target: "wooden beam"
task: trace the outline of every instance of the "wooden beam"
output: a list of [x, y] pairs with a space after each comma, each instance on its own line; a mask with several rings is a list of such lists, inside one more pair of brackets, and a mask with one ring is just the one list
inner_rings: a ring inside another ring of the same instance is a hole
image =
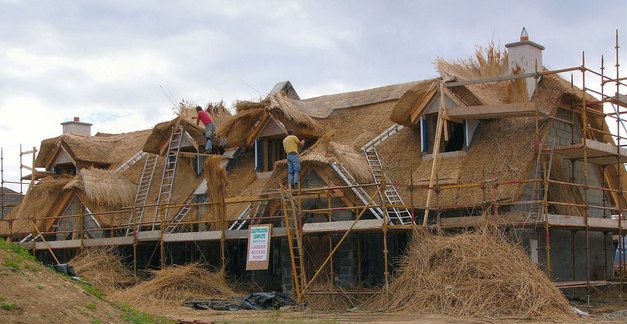
[[472, 106], [448, 108], [446, 110], [446, 115], [451, 118], [456, 119], [490, 119], [501, 118], [524, 117], [535, 115], [535, 103], [530, 103], [524, 104], [519, 103], [515, 104], [490, 105], [480, 106]]
[[416, 122], [422, 114], [423, 112], [432, 100], [437, 92], [437, 87], [434, 86], [438, 83], [434, 83], [431, 90], [427, 93], [413, 111], [412, 110], [411, 117], [411, 122], [415, 124]]
[[268, 122], [269, 118], [270, 118], [268, 113], [266, 111], [259, 121], [257, 125], [253, 128], [252, 132], [248, 135], [247, 140], [247, 145], [251, 145], [253, 142], [262, 131], [265, 127]]
[[[587, 155], [588, 162], [600, 165], [608, 165], [617, 163], [617, 149], [616, 145], [597, 141], [590, 139], [586, 139]], [[569, 159], [583, 159], [584, 148], [582, 140], [582, 144], [568, 145], [555, 147], [555, 152], [560, 155]], [[627, 163], [627, 149], [620, 147], [620, 163]]]

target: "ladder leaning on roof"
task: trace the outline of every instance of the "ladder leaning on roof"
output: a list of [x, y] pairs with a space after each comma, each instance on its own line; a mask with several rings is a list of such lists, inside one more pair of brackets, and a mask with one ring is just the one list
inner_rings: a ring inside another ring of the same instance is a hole
[[[343, 165], [334, 162], [330, 165], [349, 187], [351, 185], [351, 189], [364, 205], [367, 205], [370, 200], [370, 196], [363, 187], [359, 187], [357, 181]], [[369, 208], [370, 212], [378, 219], [383, 219], [383, 213], [380, 208], [375, 206]]]
[[[382, 178], [384, 178], [384, 173], [382, 163], [376, 150], [376, 147], [384, 141], [404, 128], [404, 126], [398, 124], [394, 124], [362, 147], [362, 149], [370, 167], [373, 178], [376, 183], [381, 183]], [[390, 219], [393, 223], [404, 225], [410, 224], [412, 220], [411, 212], [406, 208], [399, 208], [398, 205], [405, 205], [395, 186], [388, 182], [385, 176], [385, 189], [383, 195], [380, 190], [379, 193], [381, 199], [385, 198], [388, 204], [393, 207], [387, 208]]]
[[[182, 141], [183, 129], [179, 122], [173, 126], [168, 148], [160, 186], [159, 194], [157, 198], [157, 204], [159, 207], [163, 204], [169, 204], [171, 201], [171, 196], [177, 169], [178, 159]], [[160, 220], [159, 216], [160, 208], [156, 208], [155, 211], [152, 229], [157, 229]], [[166, 208], [163, 212], [163, 221], [167, 220], [168, 209]]]
[[194, 193], [192, 193], [185, 202], [182, 208], [178, 210], [174, 217], [173, 216], [173, 221], [167, 226], [164, 232], [170, 234], [170, 233], [174, 233], [178, 231], [180, 222], [188, 215], [192, 208], [191, 204], [194, 196]]
[[143, 218], [145, 207], [152, 183], [152, 181], [156, 167], [157, 161], [157, 155], [153, 154], [147, 154], [140, 179], [135, 198], [135, 209], [129, 218], [128, 226], [126, 230], [126, 236], [129, 236], [133, 231], [133, 226], [135, 226], [135, 230], [139, 231], [141, 227], [141, 222]]
[[269, 203], [269, 199], [267, 200], [263, 200], [258, 202], [257, 207], [256, 207], [252, 217], [250, 217], [251, 213], [253, 209], [253, 203], [250, 203], [245, 209], [239, 216], [236, 221], [232, 223], [228, 230], [238, 230], [242, 229], [245, 224], [253, 219], [258, 219], [264, 216], [266, 210]]
[[148, 153], [143, 151], [139, 151], [134, 155], [123, 163], [117, 168], [116, 167], [116, 171], [121, 172], [125, 171], [137, 162], [141, 160], [142, 158], [148, 154]]
[[284, 224], [288, 240], [290, 260], [291, 258], [292, 278], [293, 288], [295, 293], [297, 302], [302, 304], [303, 300], [303, 289], [307, 284], [306, 274], [304, 260], [302, 236], [302, 230], [298, 215], [297, 205], [291, 191], [281, 185], [281, 202], [284, 219]]

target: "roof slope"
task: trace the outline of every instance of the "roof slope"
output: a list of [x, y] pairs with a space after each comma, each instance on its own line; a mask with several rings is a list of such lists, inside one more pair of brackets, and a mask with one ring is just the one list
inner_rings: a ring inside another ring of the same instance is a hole
[[94, 136], [86, 136], [75, 134], [66, 134], [56, 137], [48, 139], [42, 141], [35, 163], [35, 167], [49, 167], [59, 153], [62, 146], [77, 163], [88, 165], [95, 164], [109, 166], [116, 166], [121, 164], [136, 153], [141, 150], [151, 130], [144, 130], [119, 134], [98, 134]]

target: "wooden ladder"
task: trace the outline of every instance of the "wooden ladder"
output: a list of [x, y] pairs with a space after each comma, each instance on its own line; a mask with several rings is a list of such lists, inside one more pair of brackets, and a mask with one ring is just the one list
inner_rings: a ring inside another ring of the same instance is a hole
[[307, 283], [304, 263], [304, 259], [302, 239], [302, 230], [298, 217], [297, 205], [290, 190], [281, 185], [281, 201], [283, 212], [285, 227], [287, 231], [287, 235], [292, 269], [292, 280], [297, 302], [302, 304], [304, 299], [303, 290]]

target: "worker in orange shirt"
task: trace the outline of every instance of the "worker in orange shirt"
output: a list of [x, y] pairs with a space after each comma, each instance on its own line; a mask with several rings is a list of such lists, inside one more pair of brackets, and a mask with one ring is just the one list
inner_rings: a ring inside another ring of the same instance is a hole
[[283, 141], [283, 146], [285, 151], [287, 155], [288, 173], [288, 188], [293, 188], [297, 189], [300, 187], [298, 186], [300, 167], [299, 148], [302, 148], [304, 145], [304, 140], [299, 140], [294, 134], [292, 130], [288, 130], [286, 136]]

